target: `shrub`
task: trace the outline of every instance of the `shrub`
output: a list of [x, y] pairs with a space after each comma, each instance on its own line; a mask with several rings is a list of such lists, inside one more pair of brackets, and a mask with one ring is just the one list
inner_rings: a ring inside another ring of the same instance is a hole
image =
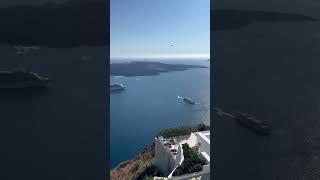
[[202, 158], [200, 158], [198, 151], [189, 147], [190, 146], [186, 143], [182, 145], [184, 157], [184, 161], [183, 162], [180, 166], [178, 166], [173, 174], [174, 176], [178, 176], [184, 174], [188, 174], [190, 173], [202, 171], [203, 167], [206, 163], [205, 162]]
[[206, 131], [210, 130], [210, 126], [203, 124], [199, 124], [197, 128], [199, 132], [200, 131]]
[[151, 180], [155, 179], [151, 176], [148, 176], [143, 179], [145, 180]]
[[174, 128], [162, 130], [158, 133], [158, 136], [161, 136], [165, 138], [180, 136], [190, 135], [191, 133], [199, 131], [203, 131], [210, 130], [210, 126], [204, 124], [200, 124], [196, 126], [185, 126]]

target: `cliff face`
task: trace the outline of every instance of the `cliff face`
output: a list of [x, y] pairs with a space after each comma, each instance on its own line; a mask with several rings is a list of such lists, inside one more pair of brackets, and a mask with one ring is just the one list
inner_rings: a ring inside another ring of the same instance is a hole
[[120, 164], [110, 172], [110, 179], [113, 180], [133, 180], [144, 179], [148, 177], [149, 176], [154, 176], [158, 174], [156, 168], [155, 169], [153, 165], [154, 157], [154, 143], [147, 148], [140, 154], [133, 159], [131, 160], [126, 161]]
[[73, 0], [65, 3], [54, 4], [54, 3], [38, 5], [26, 5], [12, 6], [0, 9], [0, 43], [15, 45], [33, 45], [53, 47], [65, 47], [88, 46], [105, 46], [109, 36], [109, 19], [107, 11], [109, 9], [108, 4], [104, 1], [77, 1]]

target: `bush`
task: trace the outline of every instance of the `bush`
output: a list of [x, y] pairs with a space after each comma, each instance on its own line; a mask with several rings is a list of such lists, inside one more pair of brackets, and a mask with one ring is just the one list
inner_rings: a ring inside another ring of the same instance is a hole
[[148, 176], [143, 179], [145, 180], [151, 180], [155, 179], [151, 176]]
[[158, 133], [158, 136], [161, 136], [165, 138], [180, 136], [190, 135], [191, 133], [199, 131], [203, 131], [210, 130], [210, 126], [208, 126], [204, 124], [200, 124], [196, 126], [185, 126], [174, 128], [162, 130]]
[[198, 131], [206, 131], [210, 130], [210, 126], [203, 124], [199, 124], [197, 128]]
[[174, 171], [173, 176], [178, 176], [180, 175], [192, 173], [202, 171], [203, 167], [206, 163], [205, 162], [202, 158], [200, 158], [198, 151], [189, 147], [190, 146], [186, 143], [182, 145], [184, 157], [184, 160], [182, 164], [176, 168], [175, 173]]
[[152, 163], [148, 165], [147, 166], [144, 170], [144, 171], [140, 173], [135, 177], [131, 179], [138, 180], [149, 180], [153, 179], [154, 176], [156, 176], [160, 177], [165, 176], [156, 168], [158, 167], [155, 167]]

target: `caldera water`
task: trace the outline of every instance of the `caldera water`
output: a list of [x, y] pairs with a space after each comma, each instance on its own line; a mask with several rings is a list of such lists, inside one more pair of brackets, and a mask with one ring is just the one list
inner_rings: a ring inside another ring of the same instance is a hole
[[[210, 113], [209, 109], [210, 103], [210, 70], [209, 62], [205, 60], [181, 60], [177, 61], [171, 60], [164, 61], [156, 60], [159, 62], [178, 64], [194, 64], [207, 66], [209, 68], [196, 68], [182, 71], [163, 73], [159, 75], [153, 76], [121, 77], [110, 77], [110, 83], [121, 83], [127, 86], [126, 90], [110, 94], [110, 159], [111, 167], [113, 168], [122, 162], [133, 158], [138, 154], [146, 147], [153, 142], [154, 138], [159, 131], [166, 128], [172, 128], [180, 126], [194, 125], [201, 123], [209, 124], [210, 120]], [[194, 106], [183, 101], [179, 96], [185, 96], [190, 98], [196, 102]]]

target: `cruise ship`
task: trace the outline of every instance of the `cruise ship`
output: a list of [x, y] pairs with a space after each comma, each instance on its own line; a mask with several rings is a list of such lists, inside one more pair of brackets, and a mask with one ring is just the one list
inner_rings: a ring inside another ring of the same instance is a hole
[[41, 47], [33, 46], [15, 46], [13, 47], [17, 50], [16, 54], [19, 56], [21, 56], [32, 51], [33, 50], [39, 50], [40, 48]]
[[195, 104], [195, 100], [194, 102], [191, 98], [185, 97], [183, 97], [183, 100], [188, 103], [191, 104], [195, 105], [193, 104]]
[[122, 84], [118, 84], [116, 83], [114, 84], [110, 84], [110, 91], [121, 91], [125, 89], [127, 87]]
[[16, 70], [12, 71], [0, 71], [0, 89], [18, 89], [22, 88], [41, 87], [47, 87], [48, 82], [49, 84], [49, 79], [41, 76], [36, 73], [30, 71], [20, 70]]
[[235, 117], [235, 120], [241, 125], [248, 128], [253, 131], [259, 134], [264, 135], [268, 135], [270, 134], [272, 129], [271, 124], [267, 123], [269, 122], [257, 120], [255, 117], [247, 113], [237, 113]]

